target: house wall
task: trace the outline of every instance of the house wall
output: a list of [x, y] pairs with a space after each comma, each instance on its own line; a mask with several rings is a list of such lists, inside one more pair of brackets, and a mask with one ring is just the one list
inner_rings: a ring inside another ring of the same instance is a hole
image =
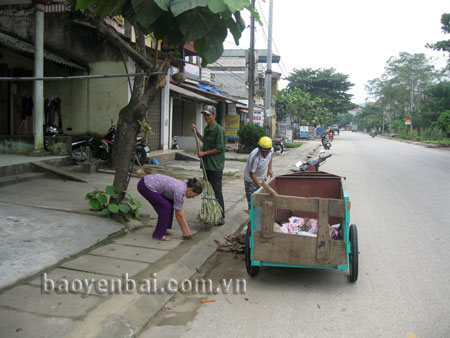
[[173, 109], [172, 136], [176, 137], [179, 148], [185, 150], [192, 150], [196, 149], [196, 145], [192, 130], [191, 128], [192, 124], [196, 124], [200, 131], [202, 128], [202, 123], [199, 124], [199, 118], [201, 105], [191, 101], [187, 101], [178, 99], [173, 99]]
[[238, 97], [248, 97], [248, 90], [246, 85], [245, 74], [244, 70], [241, 72], [233, 71], [233, 73], [227, 72], [218, 71], [214, 71], [215, 75], [215, 82], [214, 84], [217, 89], [230, 95]]

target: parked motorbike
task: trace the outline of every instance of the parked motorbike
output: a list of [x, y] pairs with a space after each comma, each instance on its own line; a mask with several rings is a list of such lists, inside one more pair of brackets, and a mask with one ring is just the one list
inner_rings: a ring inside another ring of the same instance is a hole
[[282, 154], [284, 151], [284, 142], [283, 144], [284, 138], [274, 138], [272, 141], [272, 146], [274, 150], [275, 154], [276, 153]]
[[[75, 163], [79, 163], [84, 162], [90, 158], [90, 155], [93, 149], [92, 140], [93, 142], [93, 137], [90, 135], [82, 135], [80, 136], [72, 136], [72, 154], [71, 152], [72, 159]], [[70, 136], [65, 134], [61, 129], [53, 124], [44, 124], [44, 135], [53, 137], [58, 136]], [[71, 128], [65, 129], [71, 131]], [[45, 143], [44, 145], [45, 149], [47, 146]]]
[[[112, 157], [112, 153], [114, 146], [114, 142], [116, 131], [116, 126], [112, 124], [107, 133], [103, 138], [99, 147], [97, 151], [97, 157], [103, 160], [108, 160]], [[138, 137], [136, 141], [136, 147], [135, 154], [134, 163], [142, 165], [146, 163], [147, 157], [150, 151], [149, 147], [146, 144], [146, 137]]]
[[320, 152], [318, 158], [309, 160], [308, 161], [304, 163], [300, 161], [294, 164], [299, 169], [297, 170], [301, 172], [312, 171], [319, 171], [319, 167], [325, 163], [326, 159], [332, 156], [331, 154], [325, 154], [325, 152]]
[[322, 141], [322, 146], [323, 146], [325, 150], [329, 150], [331, 147], [331, 143], [327, 138], [325, 134], [322, 136], [321, 143]]

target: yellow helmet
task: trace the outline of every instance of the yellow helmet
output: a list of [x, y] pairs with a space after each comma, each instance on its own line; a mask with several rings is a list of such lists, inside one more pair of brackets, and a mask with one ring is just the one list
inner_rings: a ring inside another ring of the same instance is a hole
[[261, 137], [258, 143], [259, 148], [263, 150], [270, 150], [272, 147], [272, 141], [269, 137], [265, 136], [263, 137]]

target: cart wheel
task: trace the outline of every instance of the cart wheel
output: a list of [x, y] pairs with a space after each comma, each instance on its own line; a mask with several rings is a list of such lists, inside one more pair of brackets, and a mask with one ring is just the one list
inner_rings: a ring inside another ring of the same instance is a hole
[[351, 246], [351, 251], [349, 255], [349, 263], [350, 281], [355, 283], [358, 277], [358, 254], [359, 256], [358, 247], [358, 238], [357, 229], [356, 225], [352, 224], [353, 225], [350, 225], [349, 237]]
[[259, 272], [259, 267], [257, 266], [252, 266], [251, 263], [251, 251], [249, 246], [250, 238], [250, 232], [251, 232], [250, 228], [250, 224], [248, 224], [246, 235], [245, 248], [245, 260], [246, 268], [248, 273], [251, 277], [255, 277]]

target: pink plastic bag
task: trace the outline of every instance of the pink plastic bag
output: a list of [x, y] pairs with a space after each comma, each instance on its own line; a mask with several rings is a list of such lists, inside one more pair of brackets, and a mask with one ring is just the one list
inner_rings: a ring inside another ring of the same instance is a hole
[[317, 234], [318, 230], [318, 220], [316, 219], [308, 219], [307, 224], [306, 222], [308, 232], [315, 234]]

